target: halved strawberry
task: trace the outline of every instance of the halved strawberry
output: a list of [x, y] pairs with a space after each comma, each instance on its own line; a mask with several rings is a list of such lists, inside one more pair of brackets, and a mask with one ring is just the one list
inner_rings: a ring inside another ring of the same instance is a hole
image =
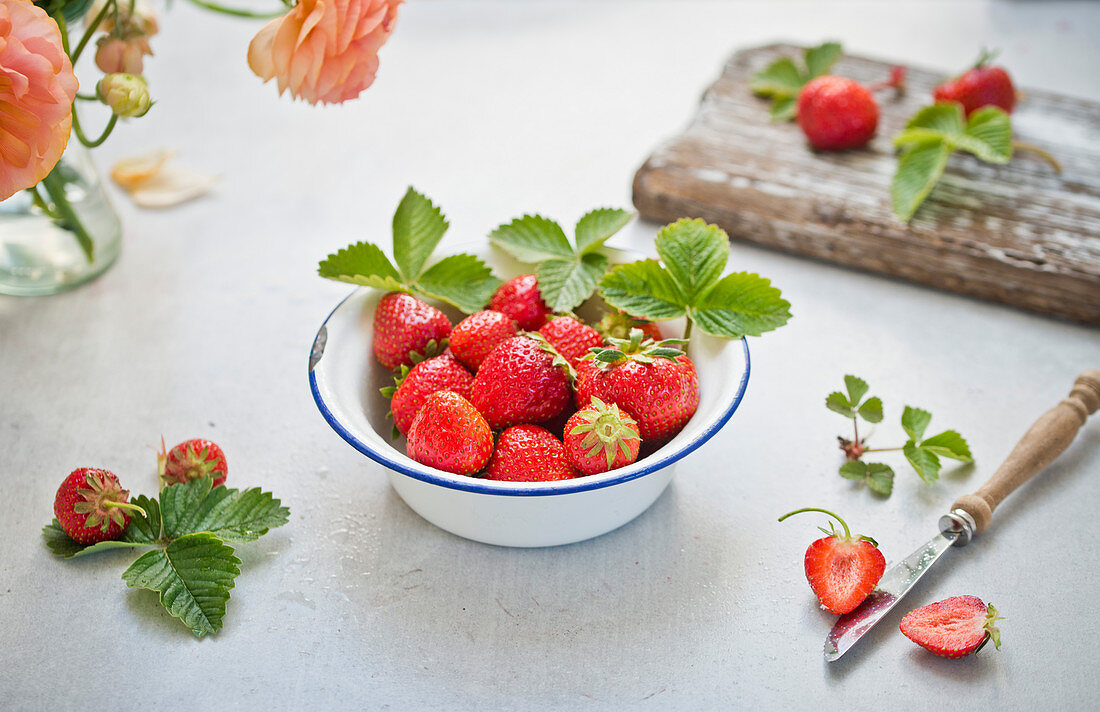
[[1000, 630], [993, 624], [1000, 619], [994, 606], [985, 603], [977, 597], [967, 595], [953, 597], [913, 610], [901, 620], [900, 629], [907, 637], [936, 655], [951, 658], [964, 657], [978, 651], [991, 638], [996, 648], [1000, 648]]
[[782, 521], [795, 514], [812, 511], [824, 513], [836, 519], [843, 528], [843, 534], [836, 532], [831, 522], [829, 530], [822, 529], [828, 536], [814, 541], [806, 551], [804, 563], [807, 580], [823, 607], [836, 614], [846, 614], [858, 607], [874, 588], [885, 571], [885, 558], [874, 540], [865, 536], [853, 536], [844, 520], [830, 511], [817, 508], [804, 508], [787, 513], [778, 519]]

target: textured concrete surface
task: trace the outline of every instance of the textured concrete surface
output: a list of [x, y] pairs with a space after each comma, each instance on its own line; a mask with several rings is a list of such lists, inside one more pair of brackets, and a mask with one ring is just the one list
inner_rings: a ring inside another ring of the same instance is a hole
[[[1004, 648], [961, 661], [934, 659], [900, 635], [895, 614], [839, 664], [825, 664], [820, 649], [834, 617], [818, 609], [801, 571], [803, 549], [816, 534], [812, 517], [776, 525], [779, 513], [814, 504], [841, 511], [858, 531], [876, 536], [889, 560], [903, 557], [934, 534], [940, 512], [986, 479], [1036, 416], [1063, 396], [1079, 371], [1100, 366], [1100, 332], [736, 244], [730, 264], [770, 276], [792, 302], [795, 317], [787, 327], [752, 342], [753, 374], [743, 406], [721, 434], [681, 464], [672, 487], [641, 518], [602, 538], [558, 549], [510, 550], [467, 542], [424, 523], [392, 493], [381, 470], [342, 442], [317, 414], [306, 384], [307, 353], [317, 326], [347, 288], [315, 277], [316, 261], [354, 239], [387, 241], [391, 211], [409, 183], [430, 194], [451, 218], [450, 244], [482, 238], [493, 226], [528, 210], [571, 222], [592, 206], [629, 204], [630, 178], [652, 147], [682, 125], [732, 49], [778, 39], [809, 42], [838, 37], [853, 50], [952, 71], [970, 61], [981, 45], [999, 46], [1019, 82], [1097, 99], [1099, 6], [1080, 3], [970, 2], [822, 3], [409, 2], [383, 58], [379, 80], [359, 102], [323, 110], [279, 99], [248, 72], [243, 55], [257, 23], [213, 17], [180, 2], [163, 15], [148, 74], [158, 104], [148, 116], [122, 127], [98, 155], [100, 163], [158, 147], [177, 149], [181, 163], [225, 176], [215, 195], [173, 211], [142, 213], [115, 195], [126, 226], [124, 253], [104, 278], [66, 295], [39, 299], [0, 298], [0, 591], [1, 707], [17, 710], [88, 708], [110, 684], [113, 708], [524, 709], [809, 709], [825, 703], [848, 709], [1083, 709], [1100, 691], [1094, 633], [1098, 627], [1100, 422], [1091, 422], [1060, 460], [1002, 505], [989, 532], [946, 557], [911, 596], [911, 607], [965, 592], [993, 601], [1003, 613]], [[74, 562], [53, 559], [39, 538], [58, 482], [76, 465], [106, 465], [138, 493], [156, 489], [154, 449], [162, 433], [170, 440], [211, 436], [229, 453], [231, 484], [270, 488], [292, 508], [290, 524], [237, 551], [244, 562], [221, 634], [198, 642], [160, 608], [151, 592], [126, 589], [119, 576], [134, 554], [116, 551]], [[933, 427], [959, 429], [978, 459], [926, 487], [893, 456], [899, 480], [892, 498], [881, 502], [838, 477], [835, 438], [846, 424], [821, 404], [848, 371], [863, 375], [888, 408], [874, 438], [884, 445], [901, 438], [897, 420], [903, 402], [933, 411]], [[656, 226], [634, 223], [616, 243], [648, 250]]]

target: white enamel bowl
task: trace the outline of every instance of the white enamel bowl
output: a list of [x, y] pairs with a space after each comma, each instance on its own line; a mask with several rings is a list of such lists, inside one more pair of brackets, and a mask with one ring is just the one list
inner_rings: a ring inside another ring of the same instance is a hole
[[[715, 435], [729, 420], [744, 396], [751, 368], [747, 342], [721, 339], [695, 332], [687, 351], [696, 366], [700, 383], [700, 402], [697, 412], [681, 432], [661, 448], [633, 465], [606, 473], [563, 481], [532, 483], [499, 482], [448, 473], [413, 461], [405, 455], [403, 438], [391, 442], [392, 422], [385, 417], [390, 405], [377, 389], [392, 384], [392, 376], [374, 359], [370, 345], [373, 313], [382, 291], [361, 287], [340, 302], [321, 326], [313, 344], [308, 376], [314, 399], [324, 419], [351, 446], [386, 469], [392, 487], [413, 510], [434, 525], [465, 538], [496, 545], [523, 547], [553, 546], [581, 541], [616, 529], [644, 512], [668, 486], [676, 463]], [[505, 278], [522, 273], [522, 267], [494, 251], [480, 255], [494, 268], [495, 275]], [[662, 324], [666, 336], [683, 326], [670, 322]], [[448, 310], [453, 323], [459, 315], [453, 310]]]

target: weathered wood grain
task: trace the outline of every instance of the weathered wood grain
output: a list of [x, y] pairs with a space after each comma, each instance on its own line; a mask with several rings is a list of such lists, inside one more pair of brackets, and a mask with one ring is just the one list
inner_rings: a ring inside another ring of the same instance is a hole
[[[719, 79], [706, 91], [696, 116], [685, 131], [655, 151], [634, 176], [634, 202], [641, 215], [664, 223], [685, 216], [704, 218], [723, 227], [732, 238], [1094, 325], [1100, 325], [1100, 104], [1029, 89], [1012, 116], [1016, 137], [1052, 152], [1064, 166], [1060, 176], [1035, 156], [1018, 152], [1010, 164], [998, 167], [959, 153], [952, 157], [945, 175], [908, 226], [893, 215], [888, 191], [897, 160], [890, 141], [915, 111], [931, 101], [931, 90], [945, 76], [910, 67], [907, 94], [878, 93], [882, 113], [877, 136], [866, 149], [837, 153], [814, 153], [795, 123], [771, 123], [766, 101], [750, 94], [750, 77], [777, 57], [801, 52], [791, 45], [772, 45], [734, 53]], [[867, 83], [887, 77], [889, 63], [845, 55], [833, 71]]]

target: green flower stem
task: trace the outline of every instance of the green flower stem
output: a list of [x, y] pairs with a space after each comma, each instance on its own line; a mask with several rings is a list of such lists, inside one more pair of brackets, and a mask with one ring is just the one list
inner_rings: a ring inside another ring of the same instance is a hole
[[891, 448], [880, 448], [868, 449], [864, 451], [865, 453], [876, 452], [900, 451], [904, 449], [903, 447], [893, 447]]
[[82, 94], [78, 92], [75, 97], [77, 100], [88, 101], [99, 101], [99, 97], [95, 95]]
[[[205, 9], [237, 17], [260, 19], [268, 19], [282, 16], [288, 11], [285, 8], [277, 11], [261, 12], [232, 8], [219, 5], [215, 3], [204, 0], [190, 0], [191, 3]], [[290, 7], [284, 0], [283, 4]]]
[[[104, 19], [106, 15], [112, 8], [116, 8], [117, 13], [117, 4], [116, 0], [108, 0], [90, 25], [89, 25], [74, 51], [70, 53], [67, 46], [68, 42], [67, 35], [67, 31], [63, 23], [61, 27], [63, 40], [66, 45], [66, 51], [70, 56], [71, 62], [74, 66], [93, 35]], [[117, 25], [117, 14], [116, 16], [116, 27]]]
[[38, 191], [37, 185], [25, 190], [31, 195], [33, 203], [37, 207], [50, 218], [56, 220], [60, 218], [55, 211], [49, 206]]
[[68, 200], [65, 194], [65, 181], [55, 167], [40, 183], [53, 202], [54, 211], [47, 211], [64, 227], [72, 232], [83, 250], [90, 264], [94, 258], [94, 244]]
[[102, 144], [107, 138], [113, 130], [118, 120], [118, 116], [112, 114], [100, 136], [94, 140], [89, 140], [84, 133], [80, 125], [75, 105], [75, 103], [72, 109], [72, 127], [73, 131], [81, 143], [89, 148], [94, 148]]

